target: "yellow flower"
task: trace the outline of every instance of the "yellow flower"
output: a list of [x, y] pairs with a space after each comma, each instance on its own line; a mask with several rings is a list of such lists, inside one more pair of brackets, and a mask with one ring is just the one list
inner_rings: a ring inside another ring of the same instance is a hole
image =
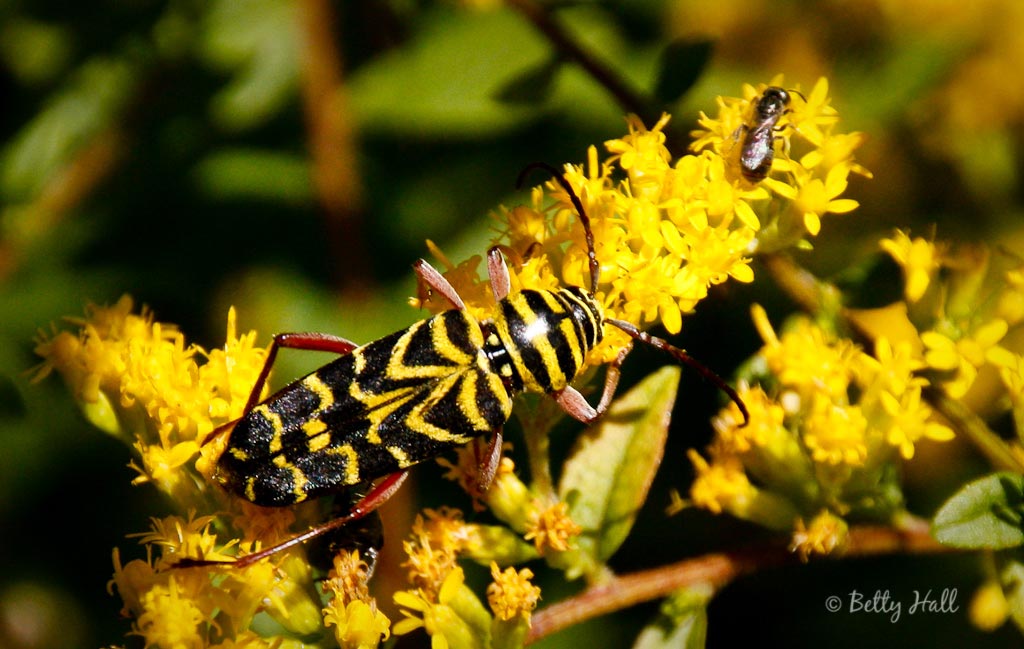
[[737, 405], [731, 401], [726, 407], [712, 422], [722, 449], [728, 453], [741, 455], [755, 448], [768, 446], [780, 435], [790, 436], [783, 426], [785, 414], [783, 407], [772, 401], [760, 386], [750, 387], [742, 386], [737, 392], [748, 410], [749, 420], [746, 425]]
[[192, 440], [170, 445], [169, 449], [161, 444], [146, 445], [138, 441], [133, 445], [141, 458], [142, 466], [133, 463], [130, 465], [140, 474], [133, 479], [133, 484], [140, 484], [151, 481], [164, 486], [163, 491], [171, 493], [177, 490], [173, 486], [181, 476], [180, 471], [200, 449], [199, 444]]
[[927, 289], [932, 278], [941, 265], [942, 261], [942, 251], [935, 244], [920, 237], [912, 239], [903, 231], [897, 229], [892, 239], [882, 239], [880, 245], [903, 269], [905, 280], [905, 287], [904, 291], [907, 301], [911, 303], [916, 302], [922, 297]]
[[853, 368], [866, 392], [877, 390], [887, 391], [895, 395], [901, 394], [909, 389], [929, 385], [929, 380], [914, 373], [926, 367], [924, 363], [909, 341], [902, 341], [894, 345], [884, 335], [875, 339], [875, 352], [873, 357], [863, 354], [858, 356], [859, 363]]
[[805, 563], [811, 554], [828, 555], [844, 544], [848, 534], [848, 526], [846, 521], [825, 509], [812, 520], [810, 525], [806, 526], [803, 519], [798, 519], [793, 533], [790, 550], [797, 553]]
[[860, 354], [859, 350], [848, 339], [833, 343], [822, 329], [805, 318], [795, 318], [780, 339], [775, 333], [764, 310], [758, 305], [754, 305], [751, 310], [755, 325], [765, 344], [760, 353], [764, 356], [768, 367], [783, 385], [796, 389], [805, 397], [823, 393], [835, 398], [845, 398], [850, 381], [853, 366]]
[[390, 620], [376, 608], [376, 603], [359, 600], [351, 601], [344, 605], [334, 604], [333, 600], [324, 611], [324, 620], [326, 625], [335, 627], [335, 637], [341, 649], [376, 649], [382, 640], [387, 640], [390, 636]]
[[652, 129], [648, 130], [637, 116], [631, 114], [627, 119], [629, 133], [620, 139], [610, 140], [604, 144], [611, 155], [609, 162], [617, 161], [619, 166], [628, 173], [632, 187], [640, 190], [640, 195], [649, 188], [660, 194], [659, 187], [667, 170], [671, 155], [665, 145], [665, 136], [662, 130], [672, 118], [667, 114], [663, 114]]
[[[90, 304], [86, 308], [86, 318], [66, 318], [68, 323], [79, 327], [78, 334], [62, 331], [51, 338], [41, 334], [37, 341], [35, 352], [44, 359], [35, 374], [35, 380], [42, 380], [54, 369], [62, 376], [74, 397], [83, 405], [106, 401], [112, 409], [120, 402], [122, 381], [127, 368], [128, 356], [132, 351], [137, 359], [139, 352], [148, 349], [179, 349], [181, 336], [173, 327], [154, 323], [151, 314], [144, 309], [141, 315], [132, 314], [133, 300], [125, 294], [114, 306], [102, 307]], [[121, 433], [116, 420], [95, 422], [108, 432], [116, 434]]]
[[816, 236], [820, 230], [821, 223], [820, 219], [824, 214], [831, 213], [841, 214], [854, 210], [859, 204], [855, 200], [838, 198], [847, 188], [847, 179], [852, 167], [844, 163], [831, 168], [824, 179], [813, 177], [806, 171], [795, 171], [804, 167], [793, 167], [796, 184], [795, 188], [778, 184], [772, 185], [773, 189], [794, 202], [794, 209], [803, 216], [804, 227], [809, 234]]
[[527, 568], [517, 571], [512, 566], [502, 571], [496, 563], [492, 562], [491, 567], [492, 582], [487, 589], [488, 602], [498, 619], [506, 621], [521, 616], [528, 620], [531, 612], [535, 609], [540, 596], [540, 588], [534, 585], [530, 581], [533, 577], [532, 571]]
[[859, 466], [863, 464], [868, 455], [867, 422], [859, 406], [844, 406], [833, 403], [823, 394], [814, 398], [803, 429], [803, 439], [815, 461], [823, 464]]
[[420, 591], [399, 591], [394, 594], [394, 600], [405, 617], [393, 626], [394, 635], [404, 635], [422, 627], [430, 636], [432, 649], [473, 649], [484, 645], [485, 638], [481, 638], [481, 633], [460, 616], [459, 600], [472, 595], [461, 591], [468, 590], [464, 582], [464, 574], [461, 568], [455, 567], [444, 580], [435, 598], [426, 596]]
[[744, 510], [755, 497], [756, 491], [744, 472], [740, 461], [734, 455], [717, 458], [714, 464], [709, 464], [696, 450], [688, 449], [687, 454], [697, 474], [690, 491], [690, 496], [694, 505], [708, 510], [716, 514], [722, 513], [723, 509], [733, 510], [733, 509]]
[[417, 514], [410, 539], [403, 542], [403, 549], [408, 558], [401, 566], [408, 569], [408, 581], [429, 597], [435, 596], [452, 570], [457, 569], [456, 558], [470, 537], [460, 511], [454, 509], [443, 508], [439, 510], [425, 510], [424, 514]]
[[[131, 298], [125, 295], [112, 307], [87, 306], [85, 318], [68, 320], [80, 328], [77, 334], [62, 332], [39, 340], [35, 351], [45, 359], [35, 377], [41, 378], [53, 370], [61, 374], [91, 420], [105, 430], [125, 437], [139, 454], [139, 460], [131, 465], [140, 472], [135, 482], [151, 481], [185, 507], [200, 503], [204, 482], [189, 471], [188, 460], [198, 449], [198, 442], [220, 425], [240, 415], [265, 358], [265, 351], [254, 346], [255, 333], [237, 336], [234, 309], [229, 310], [226, 347], [207, 354], [201, 347], [186, 343], [183, 335], [172, 325], [155, 321], [146, 309], [136, 316]], [[197, 361], [206, 356], [205, 364]]]
[[996, 347], [989, 350], [987, 358], [992, 364], [999, 368], [999, 373], [1009, 396], [1012, 402], [1016, 405], [1024, 403], [1024, 356], [1009, 351], [1000, 347]]
[[[826, 134], [831, 135], [831, 129], [839, 122], [838, 111], [830, 105], [830, 99], [828, 95], [829, 85], [827, 78], [821, 76], [816, 82], [810, 93], [803, 97], [797, 94], [794, 100], [794, 105], [787, 117], [794, 130], [803, 138], [820, 147], [826, 138]], [[772, 81], [772, 85], [778, 85], [782, 83], [781, 78]]]
[[557, 502], [543, 509], [537, 508], [531, 516], [529, 521], [524, 539], [528, 541], [532, 540], [539, 554], [544, 555], [546, 551], [551, 550], [558, 552], [563, 552], [569, 549], [571, 540], [582, 532], [582, 528], [570, 519], [568, 512], [568, 505], [564, 502]]
[[1000, 319], [994, 319], [980, 325], [967, 335], [957, 338], [939, 331], [926, 331], [921, 334], [921, 339], [925, 347], [924, 360], [927, 365], [936, 370], [950, 374], [949, 378], [944, 378], [939, 383], [949, 395], [955, 398], [962, 397], [972, 385], [977, 375], [977, 370], [987, 361], [987, 357], [1005, 335], [1008, 329], [1007, 323]]
[[121, 610], [121, 614], [126, 617], [132, 616], [137, 617], [143, 612], [141, 596], [160, 580], [153, 566], [151, 558], [147, 560], [136, 559], [122, 565], [119, 549], [115, 548], [113, 552], [114, 575], [107, 585], [107, 590], [110, 595], [116, 590], [124, 605]]
[[140, 601], [143, 611], [137, 620], [135, 634], [145, 637], [146, 646], [165, 647], [172, 647], [176, 649], [200, 649], [206, 645], [205, 633], [201, 626], [207, 621], [207, 617], [191, 598], [181, 591], [175, 576], [171, 576], [165, 585], [159, 584], [152, 587], [141, 596]]
[[891, 393], [885, 392], [880, 395], [882, 406], [889, 416], [888, 429], [885, 434], [887, 442], [899, 450], [904, 459], [911, 459], [914, 454], [914, 443], [920, 439], [925, 438], [941, 441], [948, 441], [954, 437], [954, 432], [946, 425], [928, 420], [932, 415], [931, 409], [921, 400], [921, 387], [916, 387], [905, 392], [898, 398]]
[[971, 599], [968, 609], [968, 617], [974, 625], [983, 631], [994, 631], [1003, 625], [1009, 617], [1010, 611], [1010, 605], [998, 580], [990, 579], [980, 586]]
[[157, 565], [161, 568], [166, 568], [180, 558], [192, 558], [216, 561], [231, 561], [234, 557], [223, 551], [227, 548], [218, 548], [219, 543], [215, 534], [211, 533], [210, 527], [215, 521], [215, 516], [205, 516], [195, 517], [193, 511], [186, 520], [174, 515], [163, 518], [151, 518], [151, 532], [132, 535], [139, 538], [140, 543], [160, 547], [163, 555]]
[[334, 557], [332, 569], [324, 583], [324, 591], [332, 594], [323, 612], [325, 626], [334, 626], [336, 640], [342, 649], [373, 649], [390, 636], [390, 620], [379, 610], [368, 589], [369, 567], [360, 557], [358, 550], [342, 551]]

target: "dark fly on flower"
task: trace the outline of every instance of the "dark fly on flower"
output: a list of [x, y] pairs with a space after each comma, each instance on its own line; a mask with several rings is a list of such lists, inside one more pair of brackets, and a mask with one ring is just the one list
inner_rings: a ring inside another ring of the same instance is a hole
[[771, 86], [766, 89], [754, 104], [751, 118], [736, 131], [733, 137], [738, 139], [742, 132], [742, 139], [739, 155], [739, 164], [742, 175], [752, 183], [760, 182], [766, 178], [771, 169], [775, 153], [774, 148], [778, 122], [786, 112], [791, 99], [789, 92], [779, 87]]
[[[478, 462], [476, 485], [484, 492], [492, 481], [501, 458], [502, 428], [511, 413], [513, 398], [520, 392], [544, 393], [552, 397], [567, 414], [588, 425], [605, 413], [614, 396], [622, 364], [632, 346], [624, 348], [608, 367], [600, 402], [594, 407], [570, 384], [584, 367], [587, 354], [603, 339], [606, 324], [693, 367], [728, 395], [748, 418], [740, 397], [721, 378], [666, 341], [638, 330], [632, 323], [606, 317], [595, 295], [600, 270], [588, 215], [570, 183], [552, 166], [533, 164], [551, 173], [570, 199], [584, 228], [591, 288], [569, 287], [553, 290], [513, 290], [506, 261], [498, 246], [487, 251], [487, 267], [496, 306], [489, 319], [475, 320], [452, 284], [423, 259], [413, 266], [422, 285], [449, 303], [450, 309], [364, 346], [322, 332], [276, 334], [241, 418], [213, 432], [210, 439], [228, 433], [226, 448], [218, 461], [214, 479], [229, 492], [262, 506], [286, 506], [328, 495], [342, 494], [343, 514], [279, 544], [245, 556], [230, 564], [240, 568], [309, 540], [339, 530], [338, 539], [345, 543], [346, 529], [373, 512], [397, 491], [412, 466], [472, 442]], [[261, 401], [260, 395], [281, 347], [337, 353], [340, 357]], [[371, 549], [380, 546], [373, 526], [357, 543]], [[204, 566], [223, 562], [184, 558], [177, 567]], [[352, 491], [379, 479], [363, 496], [351, 497]]]

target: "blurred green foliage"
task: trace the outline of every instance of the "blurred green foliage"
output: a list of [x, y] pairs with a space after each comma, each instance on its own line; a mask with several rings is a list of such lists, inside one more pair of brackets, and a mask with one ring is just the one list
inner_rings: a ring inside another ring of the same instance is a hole
[[[111, 548], [168, 510], [147, 487], [131, 488], [126, 449], [86, 424], [56, 380], [29, 385], [34, 333], [91, 302], [112, 302], [126, 291], [207, 347], [221, 344], [228, 304], [239, 308], [241, 327], [259, 329], [264, 342], [276, 331], [324, 330], [365, 342], [421, 317], [405, 303], [415, 290], [409, 265], [425, 251], [424, 238], [437, 239], [456, 262], [485, 250], [491, 209], [523, 199], [513, 181], [525, 163], [583, 161], [586, 147], [622, 134], [624, 110], [599, 82], [559, 55], [550, 42], [514, 9], [474, 12], [449, 3], [403, 0], [334, 3], [333, 45], [343, 68], [344, 121], [355, 132], [352, 175], [364, 195], [340, 227], [320, 200], [309, 150], [313, 134], [301, 90], [309, 69], [302, 13], [312, 4], [276, 0], [69, 3], [0, 1], [0, 310], [0, 619], [0, 647], [75, 647], [121, 643], [128, 625], [118, 618], [119, 601], [105, 593]], [[1007, 70], [1020, 70], [1016, 52], [991, 25], [1020, 15], [1012, 1], [983, 3], [989, 16], [927, 3], [817, 2], [621, 0], [549, 7], [567, 32], [641, 94], [658, 92], [684, 135], [717, 94], [737, 94], [740, 84], [764, 82], [779, 72], [805, 87], [827, 74], [843, 121], [873, 138], [861, 155], [876, 180], [855, 183], [848, 194], [863, 203], [858, 212], [828, 222], [807, 265], [830, 274], [873, 252], [878, 236], [898, 226], [949, 238], [982, 238], [1020, 248], [1023, 106], [995, 82], [1019, 87], [1019, 76], [982, 78], [965, 66], [980, 57], [1008, 56]], [[755, 634], [760, 644], [897, 646], [922, 633], [958, 644], [980, 642], [963, 615], [911, 618], [896, 626], [879, 616], [827, 615], [823, 599], [874, 583], [905, 594], [912, 589], [958, 587], [965, 600], [980, 572], [970, 558], [929, 557], [819, 566], [793, 574], [766, 573], [733, 585], [712, 603], [706, 630], [712, 647]], [[634, 532], [617, 556], [623, 570], [641, 568], [757, 535], [749, 527], [693, 512], [665, 520], [663, 494], [688, 482], [682, 449], [705, 442], [716, 401], [709, 387], [684, 378], [666, 461]], [[723, 374], [758, 346], [743, 305], [755, 299], [778, 311], [789, 308], [782, 297], [760, 286], [729, 289], [688, 321], [680, 344]], [[955, 466], [927, 458], [907, 476], [912, 507], [927, 515], [965, 478], [985, 468], [962, 447]], [[627, 643], [657, 609], [643, 606], [582, 627], [575, 637]], [[713, 41], [708, 67], [688, 92], [658, 65], [691, 44], [696, 57]], [[323, 359], [286, 354], [277, 374], [279, 381]], [[436, 504], [428, 486], [437, 473], [427, 466], [419, 472], [421, 501]], [[1005, 630], [981, 639], [1005, 647]], [[543, 646], [569, 646], [564, 633]], [[353, 249], [368, 252], [359, 267]]]

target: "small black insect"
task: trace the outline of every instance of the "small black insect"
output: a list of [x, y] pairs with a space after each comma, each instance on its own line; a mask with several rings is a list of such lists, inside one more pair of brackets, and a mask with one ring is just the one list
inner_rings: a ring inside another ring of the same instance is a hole
[[756, 183], [766, 178], [771, 169], [775, 154], [774, 147], [778, 122], [786, 112], [791, 99], [790, 93], [779, 87], [771, 86], [766, 89], [755, 103], [751, 119], [737, 130], [734, 137], [738, 137], [743, 131], [743, 137], [739, 155], [739, 162], [742, 175], [751, 182]]

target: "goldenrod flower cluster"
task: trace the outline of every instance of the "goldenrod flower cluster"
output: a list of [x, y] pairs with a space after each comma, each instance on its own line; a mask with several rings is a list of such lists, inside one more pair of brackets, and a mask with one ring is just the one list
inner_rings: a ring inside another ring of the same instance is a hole
[[[881, 246], [903, 269], [905, 303], [897, 309], [891, 309], [872, 319], [873, 326], [884, 332], [899, 332], [908, 338], [912, 356], [925, 369], [930, 380], [951, 398], [965, 398], [968, 403], [1004, 404], [1013, 414], [1018, 440], [1024, 440], [1024, 360], [1017, 341], [1024, 328], [1024, 260], [1005, 250], [965, 244], [957, 247], [896, 231], [892, 237], [881, 240]], [[999, 376], [999, 386], [994, 392], [990, 383], [975, 389], [980, 373], [994, 370]]]
[[930, 381], [919, 373], [925, 365], [904, 340], [894, 343], [884, 337], [876, 339], [873, 355], [806, 316], [794, 317], [780, 334], [775, 331], [762, 308], [753, 308], [754, 322], [765, 344], [749, 365], [753, 370], [739, 392], [751, 415], [747, 426], [733, 403], [714, 420], [716, 436], [707, 450], [710, 462], [692, 450], [689, 455], [698, 473], [690, 493], [692, 504], [719, 513], [723, 511], [794, 535], [793, 547], [804, 557], [813, 552], [826, 553], [841, 545], [846, 529], [844, 517], [886, 519], [901, 511], [902, 503], [894, 469], [897, 458], [911, 459], [917, 443], [926, 439], [941, 441], [951, 439], [954, 431], [936, 419], [921, 394]]
[[[715, 512], [725, 511], [779, 529], [794, 529], [794, 547], [803, 554], [829, 551], [840, 543], [846, 527], [834, 523], [834, 517], [890, 518], [902, 511], [898, 486], [893, 483], [894, 460], [913, 458], [917, 444], [924, 440], [944, 441], [952, 438], [955, 432], [933, 413], [926, 397], [929, 389], [977, 406], [985, 416], [1009, 408], [1019, 436], [1011, 446], [1019, 458], [1024, 432], [1024, 359], [1016, 343], [1024, 322], [1024, 260], [1005, 252], [974, 245], [954, 247], [898, 231], [880, 241], [880, 248], [900, 266], [904, 275], [903, 300], [878, 309], [847, 311], [848, 322], [872, 340], [873, 349], [865, 349], [834, 333], [838, 324], [795, 317], [780, 335], [775, 332], [762, 309], [754, 308], [754, 321], [766, 344], [752, 362], [751, 385], [739, 390], [752, 418], [745, 428], [734, 405], [725, 410], [715, 422], [716, 436], [708, 451], [710, 462], [694, 452], [690, 455], [698, 475], [690, 494], [692, 503]], [[977, 382], [983, 371], [999, 378], [995, 381]]]
[[[718, 98], [719, 114], [715, 119], [702, 114], [691, 153], [674, 157], [665, 144], [664, 129], [671, 117], [666, 114], [654, 125], [644, 125], [635, 115], [627, 118], [628, 134], [603, 144], [607, 155], [600, 157], [597, 147], [590, 147], [585, 165], [565, 165], [565, 176], [581, 200], [591, 222], [600, 273], [598, 286], [591, 288], [584, 231], [566, 192], [553, 180], [533, 190], [532, 204], [499, 211], [500, 233], [494, 244], [500, 246], [510, 263], [514, 288], [552, 289], [570, 284], [592, 290], [608, 316], [626, 320], [642, 328], [660, 324], [672, 334], [681, 330], [683, 315], [692, 311], [712, 286], [728, 281], [752, 282], [751, 255], [790, 246], [819, 232], [824, 214], [850, 212], [858, 202], [843, 197], [851, 173], [870, 175], [852, 156], [864, 137], [837, 132], [838, 114], [830, 105], [827, 81], [822, 77], [804, 99], [796, 88], [790, 110], [782, 117], [774, 144], [776, 155], [772, 175], [756, 185], [743, 178], [738, 166], [743, 125], [752, 120], [752, 105], [767, 86], [745, 86], [743, 98]], [[493, 307], [493, 295], [478, 273], [483, 261], [478, 255], [456, 266], [432, 245], [446, 270], [445, 274], [477, 316], [485, 319]], [[609, 331], [605, 343], [591, 354], [594, 363], [611, 361], [629, 340], [622, 332]], [[439, 297], [422, 296], [413, 303], [441, 311], [448, 306]]]
[[[428, 509], [416, 518], [410, 539], [402, 544], [408, 558], [404, 564], [412, 588], [394, 594], [394, 599], [404, 617], [394, 625], [394, 634], [403, 635], [422, 628], [433, 638], [433, 646], [471, 649], [477, 647], [520, 647], [530, 627], [530, 616], [540, 596], [540, 589], [529, 582], [533, 575], [530, 569], [500, 568], [499, 563], [517, 562], [537, 556], [523, 551], [522, 543], [511, 531], [501, 526], [484, 526], [465, 522], [457, 509], [443, 508], [439, 510]], [[465, 582], [465, 571], [455, 560], [463, 555], [489, 567], [493, 581], [488, 587], [486, 600], [493, 614], [488, 612], [480, 598]]]
[[34, 376], [39, 381], [55, 369], [63, 378], [90, 421], [104, 431], [117, 436], [135, 448], [137, 460], [133, 465], [139, 473], [135, 483], [151, 481], [185, 508], [207, 506], [204, 481], [192, 469], [190, 460], [199, 449], [199, 443], [219, 426], [240, 416], [264, 361], [264, 350], [255, 346], [255, 332], [237, 336], [234, 310], [229, 311], [225, 347], [209, 351], [193, 344], [186, 345], [183, 334], [172, 325], [155, 321], [147, 309], [135, 315], [131, 297], [123, 296], [113, 307], [88, 306], [85, 318], [68, 318], [68, 322], [80, 329], [75, 333], [63, 330], [51, 336], [40, 334], [35, 351], [45, 359]]

